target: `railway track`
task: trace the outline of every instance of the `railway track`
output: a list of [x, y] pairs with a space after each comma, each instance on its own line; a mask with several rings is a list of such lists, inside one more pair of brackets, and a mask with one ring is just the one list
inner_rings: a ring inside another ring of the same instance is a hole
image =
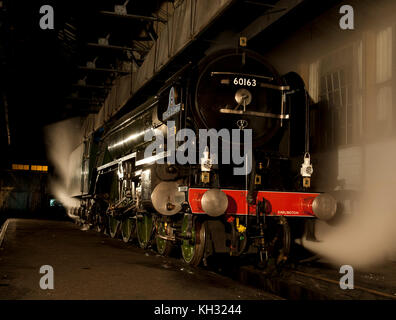
[[[243, 261], [224, 256], [209, 260], [209, 262], [206, 266], [194, 267], [188, 265], [181, 261], [180, 257], [173, 252], [172, 257], [165, 257], [166, 265], [172, 265], [176, 268], [182, 268], [194, 272], [194, 269], [205, 269], [226, 276], [243, 283], [274, 294], [284, 299], [297, 300], [374, 300], [378, 299], [387, 300], [396, 300], [396, 288], [381, 288], [384, 283], [377, 283], [367, 284], [360, 281], [364, 274], [356, 275], [354, 289], [342, 290], [339, 284], [339, 280], [341, 276], [336, 269], [323, 264], [304, 264], [298, 265], [294, 268], [289, 267], [283, 268], [280, 272], [268, 274], [252, 265], [248, 265], [246, 260]], [[150, 254], [158, 255], [159, 254], [151, 247], [145, 251]]]
[[350, 289], [344, 290], [340, 288], [339, 280], [341, 276], [336, 269], [324, 269], [320, 270], [316, 269], [312, 272], [311, 268], [304, 266], [299, 266], [296, 268], [284, 268], [281, 272], [274, 274], [268, 274], [252, 266], [242, 266], [230, 276], [238, 279], [245, 284], [247, 284], [277, 295], [285, 299], [292, 300], [396, 300], [396, 288], [382, 285], [378, 283], [372, 283], [370, 287], [367, 283], [363, 283], [356, 277], [353, 291]]
[[[389, 299], [396, 300], [396, 287], [395, 289], [395, 293], [392, 294], [374, 289], [363, 287], [365, 286], [358, 285], [354, 285], [354, 289], [352, 290], [361, 291], [367, 293], [379, 298], [380, 299]], [[298, 275], [314, 279], [318, 281], [322, 281], [331, 284], [335, 285], [339, 287], [339, 281], [322, 276], [311, 274], [309, 273], [296, 270], [292, 270], [291, 272]]]

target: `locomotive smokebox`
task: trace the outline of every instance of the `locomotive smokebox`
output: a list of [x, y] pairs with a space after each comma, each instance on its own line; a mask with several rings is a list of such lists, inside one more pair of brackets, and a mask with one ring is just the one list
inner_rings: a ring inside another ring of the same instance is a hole
[[313, 200], [312, 205], [312, 210], [315, 216], [321, 220], [325, 220], [325, 221], [329, 220], [334, 217], [337, 207], [337, 201], [329, 194], [324, 193], [319, 195]]
[[209, 215], [213, 217], [216, 217], [221, 215], [224, 214], [228, 206], [228, 198], [226, 194], [222, 191], [219, 189], [208, 189], [210, 190], [206, 191], [202, 197], [201, 202], [202, 209]]

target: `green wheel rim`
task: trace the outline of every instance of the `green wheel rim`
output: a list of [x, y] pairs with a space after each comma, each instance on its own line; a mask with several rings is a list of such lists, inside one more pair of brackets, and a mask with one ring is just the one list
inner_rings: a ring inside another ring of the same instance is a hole
[[[156, 243], [158, 252], [161, 254], [163, 254], [166, 248], [166, 240], [157, 236], [156, 239]], [[165, 226], [166, 225], [162, 222], [160, 222], [157, 230], [158, 234], [159, 235], [163, 236], [166, 235]]]
[[172, 249], [173, 244], [172, 241], [164, 239], [158, 236], [159, 235], [164, 236], [168, 235], [166, 233], [165, 223], [160, 221], [157, 229], [156, 244], [158, 253], [165, 256], [169, 255]]
[[121, 232], [123, 241], [127, 243], [128, 242], [129, 242], [135, 229], [136, 223], [135, 224], [135, 219], [129, 218], [127, 218], [123, 220], [121, 224]]
[[[196, 240], [196, 232], [194, 227], [192, 230], [192, 235], [191, 239], [187, 240], [183, 240], [181, 245], [182, 255], [184, 259], [187, 263], [191, 263], [194, 257], [195, 252]], [[187, 217], [183, 217], [182, 228], [182, 235], [185, 236], [187, 235], [188, 221]]]
[[153, 226], [152, 221], [152, 217], [148, 215], [143, 215], [143, 217], [138, 219], [137, 222], [137, 236], [139, 244], [141, 248], [147, 248], [151, 239], [152, 229]]
[[109, 230], [111, 238], [115, 238], [117, 234], [119, 227], [120, 221], [111, 216], [109, 216]]

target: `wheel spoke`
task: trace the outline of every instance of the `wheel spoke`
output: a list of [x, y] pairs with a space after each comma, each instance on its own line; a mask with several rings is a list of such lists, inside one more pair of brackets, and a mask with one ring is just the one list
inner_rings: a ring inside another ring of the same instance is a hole
[[149, 246], [151, 238], [152, 232], [152, 227], [153, 227], [151, 215], [145, 214], [140, 218], [137, 221], [137, 236], [140, 247], [145, 248]]
[[131, 240], [133, 232], [135, 231], [136, 223], [135, 224], [135, 219], [130, 218], [132, 217], [128, 217], [124, 219], [123, 220], [121, 224], [121, 232], [123, 241], [127, 243], [128, 242]]
[[[181, 248], [183, 258], [186, 263], [193, 265], [197, 265], [201, 262], [204, 252], [206, 237], [206, 224], [195, 219], [191, 232], [191, 239], [185, 239], [182, 241]], [[188, 220], [187, 216], [184, 216], [182, 224], [182, 234], [185, 238], [187, 236], [188, 226]]]
[[112, 216], [109, 216], [109, 229], [111, 238], [115, 238], [118, 232], [119, 227], [120, 223], [121, 222]]
[[106, 228], [105, 221], [106, 221], [104, 216], [105, 215], [101, 214], [97, 216], [97, 231], [100, 232], [104, 232]]
[[156, 238], [156, 244], [157, 250], [161, 255], [168, 256], [170, 253], [172, 249], [173, 245], [172, 241], [165, 239], [159, 236], [167, 236], [166, 227], [165, 222], [161, 221], [158, 224]]

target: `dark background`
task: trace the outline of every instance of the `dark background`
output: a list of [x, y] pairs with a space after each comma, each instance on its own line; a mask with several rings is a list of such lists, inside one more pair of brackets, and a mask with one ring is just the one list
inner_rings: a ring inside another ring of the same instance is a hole
[[[102, 86], [110, 86], [115, 77], [109, 74], [85, 73], [77, 68], [99, 56], [96, 66], [104, 68], [116, 68], [117, 61], [127, 60], [113, 51], [97, 51], [87, 48], [87, 43], [97, 43], [98, 38], [111, 34], [110, 44], [130, 47], [133, 40], [140, 39], [143, 30], [153, 30], [153, 24], [146, 21], [105, 18], [98, 14], [100, 10], [114, 11], [114, 5], [124, 4], [125, 0], [0, 0], [0, 148], [1, 152], [0, 167], [9, 168], [11, 162], [44, 163], [47, 159], [42, 128], [51, 123], [78, 116], [84, 117], [88, 114], [97, 112], [100, 105], [97, 101], [106, 97], [106, 91], [78, 91], [78, 97], [85, 99], [86, 103], [70, 100], [70, 95], [77, 93], [73, 84], [87, 75], [87, 83]], [[248, 47], [261, 53], [283, 39], [279, 35], [284, 35], [297, 29], [299, 25], [310, 19], [338, 0], [311, 0], [282, 22], [277, 23], [251, 41]], [[235, 13], [226, 15], [219, 24], [222, 28], [216, 28], [205, 35], [205, 39], [213, 39], [221, 31], [230, 30], [236, 34], [269, 8], [258, 6], [254, 7], [240, 4], [242, 9], [234, 9]], [[153, 16], [164, 0], [130, 0], [127, 7], [128, 13], [147, 16]], [[42, 16], [39, 12], [41, 5], [51, 5], [54, 9], [54, 30], [42, 30], [38, 24]], [[189, 59], [211, 43], [204, 40], [197, 42], [185, 56]], [[8, 106], [11, 145], [8, 146], [5, 119], [5, 100]], [[72, 32], [71, 37], [64, 33], [66, 29]], [[171, 70], [162, 80], [166, 79], [172, 74]], [[70, 29], [66, 25], [72, 25], [74, 29]], [[151, 36], [157, 37], [154, 31]]]
[[[64, 98], [70, 89], [70, 83], [73, 76], [72, 61], [63, 51], [61, 43], [57, 38], [56, 29], [58, 24], [62, 22], [63, 16], [57, 13], [58, 6], [52, 1], [45, 1], [45, 4], [53, 5], [55, 12], [55, 30], [42, 30], [39, 26], [40, 15], [39, 10], [44, 1], [32, 1], [14, 0], [3, 2], [3, 5], [7, 11], [1, 13], [1, 69], [0, 78], [1, 83], [0, 90], [3, 97], [1, 105], [1, 138], [2, 150], [8, 150], [7, 155], [8, 160], [46, 160], [46, 155], [42, 129], [45, 125], [59, 120], [65, 117], [64, 110]], [[7, 140], [5, 126], [4, 97], [8, 103], [9, 122], [11, 138], [11, 146], [7, 147]], [[70, 5], [77, 4], [77, 1], [70, 1]]]
[[[45, 145], [42, 128], [48, 124], [72, 117], [87, 115], [90, 110], [87, 106], [70, 102], [69, 98], [74, 89], [72, 85], [85, 76], [78, 68], [99, 55], [86, 47], [87, 42], [97, 42], [98, 37], [105, 37], [107, 32], [112, 32], [111, 43], [117, 45], [128, 45], [142, 26], [142, 21], [129, 20], [127, 26], [117, 19], [104, 19], [98, 16], [99, 10], [114, 11], [114, 4], [122, 4], [126, 1], [86, 0], [82, 1], [70, 0], [66, 1], [42, 0], [0, 0], [0, 147], [2, 151], [1, 165], [8, 167], [11, 161], [46, 161]], [[131, 0], [127, 8], [135, 14], [150, 15], [162, 2], [158, 0], [137, 1]], [[42, 16], [39, 12], [41, 5], [51, 5], [54, 9], [54, 29], [42, 30], [38, 24]], [[8, 147], [5, 119], [5, 100], [8, 104], [9, 123], [12, 144]], [[98, 84], [109, 83], [109, 78], [89, 74], [87, 82]], [[68, 39], [60, 34], [68, 22], [75, 27], [74, 34]], [[99, 67], [108, 67], [106, 57], [102, 55]], [[114, 58], [114, 53], [109, 53], [110, 58]], [[105, 92], [101, 92], [102, 98], [105, 97]]]

